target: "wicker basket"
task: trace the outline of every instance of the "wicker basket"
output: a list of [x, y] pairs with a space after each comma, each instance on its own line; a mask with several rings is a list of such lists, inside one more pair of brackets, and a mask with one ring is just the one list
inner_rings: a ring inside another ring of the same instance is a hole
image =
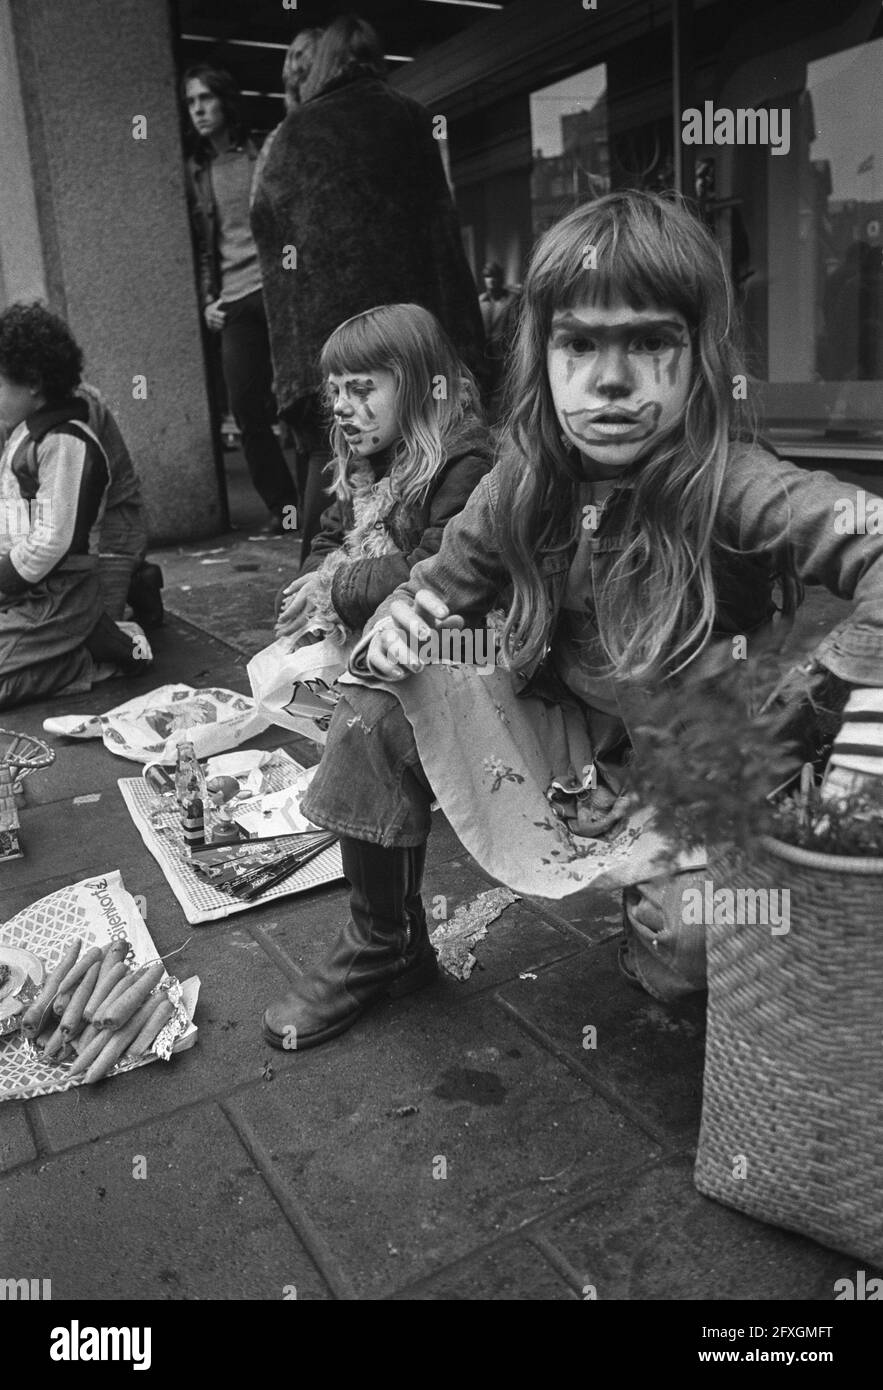
[[27, 734], [21, 734], [0, 727], [0, 763], [10, 769], [12, 775], [14, 792], [21, 791], [24, 779], [30, 772], [50, 766], [55, 761], [55, 752], [43, 740]]
[[775, 935], [769, 925], [708, 925], [709, 1006], [702, 1120], [695, 1175], [698, 1190], [732, 1207], [874, 1263], [883, 1265], [883, 859], [835, 857], [798, 849], [764, 836], [748, 857], [730, 850], [711, 857], [709, 873], [715, 889], [787, 889], [790, 894], [790, 930]]

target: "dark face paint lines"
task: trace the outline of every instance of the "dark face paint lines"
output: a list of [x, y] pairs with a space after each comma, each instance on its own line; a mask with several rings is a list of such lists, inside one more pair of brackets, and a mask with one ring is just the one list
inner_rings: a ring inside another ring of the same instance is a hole
[[352, 454], [366, 458], [390, 446], [400, 435], [396, 405], [397, 391], [393, 373], [385, 368], [369, 373], [329, 374], [328, 388], [332, 403], [334, 420]]
[[656, 439], [664, 432], [674, 430], [683, 419], [691, 378], [693, 352], [688, 323], [680, 312], [661, 304], [637, 310], [620, 300], [602, 308], [587, 300], [584, 304], [564, 307], [553, 313], [546, 358], [549, 384], [556, 415], [565, 436], [581, 453], [585, 475], [596, 479], [615, 478], [652, 451]]
[[667, 370], [669, 386], [674, 389], [677, 384], [681, 359], [684, 349], [690, 346], [689, 342], [684, 340], [679, 340], [671, 352], [667, 365]]
[[643, 440], [649, 437], [656, 431], [662, 411], [662, 405], [658, 402], [649, 402], [636, 410], [626, 410], [611, 404], [594, 410], [562, 411], [567, 429], [570, 434], [593, 448]]

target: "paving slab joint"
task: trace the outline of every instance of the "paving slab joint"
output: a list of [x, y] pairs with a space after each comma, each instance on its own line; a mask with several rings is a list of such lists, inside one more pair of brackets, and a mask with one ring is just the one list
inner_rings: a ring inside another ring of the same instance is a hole
[[25, 1117], [38, 1158], [45, 1157], [54, 1152], [48, 1136], [39, 1098], [34, 1098], [25, 1102], [24, 1109]]
[[537, 1043], [551, 1054], [616, 1109], [622, 1113], [663, 1149], [671, 1145], [671, 1140], [652, 1118], [639, 1107], [617, 1093], [615, 1089], [601, 1080], [592, 1070], [576, 1060], [548, 1034], [529, 1019], [518, 1008], [495, 993], [494, 1002], [503, 1010]]
[[260, 1141], [249, 1123], [234, 1104], [227, 1100], [221, 1102], [219, 1107], [239, 1139], [249, 1158], [263, 1179], [298, 1240], [309, 1256], [320, 1275], [335, 1298], [342, 1301], [357, 1301], [358, 1297], [323, 1236], [302, 1205], [293, 1195], [288, 1187], [280, 1178], [268, 1151]]
[[538, 1231], [532, 1231], [524, 1236], [525, 1242], [535, 1248], [572, 1290], [581, 1301], [587, 1297], [587, 1290], [596, 1287], [592, 1279], [576, 1270], [556, 1246], [544, 1235]]
[[244, 926], [253, 939], [286, 977], [289, 981], [294, 982], [301, 978], [302, 973], [284, 950], [271, 940], [267, 934], [261, 927], [248, 923]]

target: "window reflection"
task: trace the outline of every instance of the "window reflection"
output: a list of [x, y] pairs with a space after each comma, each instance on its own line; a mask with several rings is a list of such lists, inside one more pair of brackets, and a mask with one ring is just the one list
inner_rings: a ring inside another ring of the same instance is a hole
[[599, 64], [581, 73], [538, 90], [530, 95], [531, 134], [533, 154], [531, 189], [533, 235], [538, 237], [564, 215], [581, 204], [610, 191], [610, 170], [606, 94], [606, 64]]

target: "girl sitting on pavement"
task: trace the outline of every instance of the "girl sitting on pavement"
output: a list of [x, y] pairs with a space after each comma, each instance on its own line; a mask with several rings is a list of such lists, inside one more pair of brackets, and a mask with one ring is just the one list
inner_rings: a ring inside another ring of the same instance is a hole
[[95, 679], [118, 668], [138, 673], [148, 665], [131, 641], [104, 612], [98, 572], [100, 530], [110, 478], [108, 462], [102, 446], [86, 422], [90, 412], [86, 401], [74, 394], [81, 381], [82, 353], [65, 323], [40, 304], [16, 304], [0, 313], [0, 423], [8, 433], [0, 459], [0, 710], [62, 692], [69, 694], [89, 690]]
[[[363, 683], [344, 683], [321, 762], [301, 808], [311, 820], [340, 834], [352, 915], [324, 959], [264, 1014], [264, 1037], [279, 1048], [315, 1046], [350, 1027], [377, 999], [431, 983], [437, 970], [420, 895], [433, 792], [461, 840], [487, 872], [519, 891], [560, 898], [595, 880], [601, 836], [627, 811], [621, 793], [629, 732], [641, 724], [642, 692], [735, 651], [731, 636], [761, 633], [775, 614], [776, 579], [789, 611], [804, 579], [858, 602], [851, 616], [821, 643], [814, 660], [846, 683], [883, 687], [883, 537], [837, 534], [834, 505], [855, 488], [780, 460], [753, 442], [730, 288], [718, 246], [680, 202], [641, 192], [611, 194], [574, 212], [543, 235], [526, 278], [500, 460], [447, 530], [438, 554], [420, 564], [368, 625], [349, 665]], [[630, 834], [617, 836], [624, 888], [624, 972], [660, 1000], [673, 1001], [705, 987], [704, 931], [681, 920], [685, 874], [653, 869]], [[440, 623], [478, 623], [506, 588], [511, 593], [500, 662], [491, 674], [425, 661], [425, 641]]]
[[413, 565], [437, 553], [446, 524], [461, 511], [474, 488], [490, 467], [490, 452], [473, 379], [433, 315], [416, 304], [390, 304], [366, 311], [342, 323], [323, 345], [320, 367], [333, 417], [333, 502], [322, 516], [320, 528], [300, 576], [284, 590], [276, 631], [296, 644], [307, 635], [331, 634], [341, 645], [360, 631], [382, 601], [407, 580]]

